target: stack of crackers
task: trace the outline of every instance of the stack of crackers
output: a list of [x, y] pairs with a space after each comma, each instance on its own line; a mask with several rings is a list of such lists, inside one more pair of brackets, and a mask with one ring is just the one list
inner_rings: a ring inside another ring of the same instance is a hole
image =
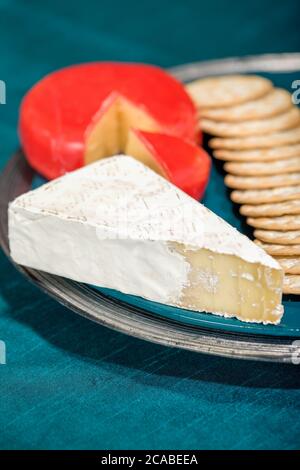
[[215, 137], [209, 141], [214, 157], [225, 162], [224, 167], [226, 173], [225, 184], [232, 189], [231, 198], [234, 202], [240, 204], [240, 213], [247, 217], [247, 223], [254, 228], [255, 241], [280, 263], [285, 272], [284, 293], [300, 294], [300, 110], [293, 103], [291, 94], [285, 90], [274, 87], [271, 81], [259, 76], [251, 75], [230, 75], [197, 80], [187, 85], [187, 89], [199, 109], [200, 124], [203, 131]]

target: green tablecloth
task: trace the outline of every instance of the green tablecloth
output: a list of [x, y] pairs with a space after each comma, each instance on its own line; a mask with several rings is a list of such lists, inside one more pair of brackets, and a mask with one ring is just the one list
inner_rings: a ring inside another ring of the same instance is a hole
[[[233, 449], [254, 448], [298, 448], [300, 443], [300, 370], [296, 367], [237, 361], [199, 355], [149, 344], [111, 331], [81, 318], [47, 297], [20, 276], [1, 252], [0, 259], [0, 340], [5, 341], [7, 349], [7, 365], [0, 365], [0, 448], [68, 448], [181, 448]], [[0, 0], [0, 78], [7, 84], [7, 105], [0, 105], [0, 163], [2, 168], [18, 144], [16, 130], [18, 107], [21, 97], [30, 86], [47, 72], [67, 64], [91, 60], [126, 60], [151, 62], [166, 66], [204, 59], [264, 52], [298, 51], [300, 44], [299, 30], [300, 8], [295, 1], [254, 0], [250, 2], [183, 0], [141, 2], [137, 1], [24, 1]]]

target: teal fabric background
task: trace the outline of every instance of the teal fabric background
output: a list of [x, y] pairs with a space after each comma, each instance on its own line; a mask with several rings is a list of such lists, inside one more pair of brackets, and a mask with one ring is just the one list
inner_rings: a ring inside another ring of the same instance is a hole
[[[300, 446], [300, 367], [237, 361], [199, 355], [146, 343], [111, 331], [81, 318], [47, 297], [20, 276], [1, 252], [0, 257], [0, 340], [5, 341], [7, 349], [7, 365], [0, 365], [0, 449], [132, 449], [136, 448], [265, 449], [294, 449]], [[49, 71], [71, 63], [92, 60], [125, 60], [151, 62], [164, 66], [205, 59], [268, 52], [300, 51], [299, 27], [300, 9], [295, 0], [253, 0], [249, 2], [184, 0], [142, 2], [137, 0], [119, 1], [106, 0], [61, 2], [57, 0], [31, 1], [0, 0], [0, 78], [7, 84], [7, 105], [0, 105], [0, 164], [2, 168], [18, 144], [16, 126], [19, 102], [22, 96], [31, 85]]]

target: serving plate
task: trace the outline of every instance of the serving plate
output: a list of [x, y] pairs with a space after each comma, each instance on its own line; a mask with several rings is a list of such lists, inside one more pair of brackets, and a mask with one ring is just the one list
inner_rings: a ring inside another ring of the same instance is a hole
[[[244, 323], [237, 320], [170, 307], [107, 289], [101, 289], [79, 283], [56, 276], [15, 265], [17, 269], [44, 291], [69, 308], [89, 319], [108, 327], [139, 338], [166, 345], [183, 348], [205, 353], [238, 358], [271, 361], [288, 363], [295, 362], [300, 342], [300, 296], [284, 296], [285, 314], [281, 324], [277, 326]], [[183, 81], [216, 74], [247, 72], [258, 72], [271, 77], [275, 84], [289, 88], [296, 77], [296, 72], [300, 70], [300, 54], [275, 54], [197, 63], [180, 66], [168, 71]], [[0, 242], [5, 252], [9, 257], [7, 229], [7, 208], [9, 201], [33, 187], [38, 186], [44, 182], [28, 165], [20, 150], [10, 160], [1, 177], [0, 184]], [[251, 236], [251, 231], [238, 214], [236, 206], [230, 201], [228, 192], [223, 182], [223, 174], [221, 164], [214, 162], [211, 178], [203, 203], [241, 231]]]

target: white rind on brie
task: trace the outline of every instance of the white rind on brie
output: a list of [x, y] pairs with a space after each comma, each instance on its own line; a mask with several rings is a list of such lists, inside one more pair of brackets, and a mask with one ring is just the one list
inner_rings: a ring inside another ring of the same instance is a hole
[[131, 157], [121, 155], [100, 161], [68, 174], [21, 196], [11, 203], [9, 209], [9, 235], [11, 256], [19, 264], [70, 278], [82, 282], [115, 289], [155, 301], [197, 310], [204, 310], [235, 317], [248, 321], [261, 321], [265, 323], [278, 323], [282, 315], [281, 296], [282, 272], [278, 263], [250, 240], [213, 213], [170, 183]]
[[[179, 254], [170, 251], [167, 245], [155, 241], [143, 240], [99, 238], [96, 227], [85, 223], [78, 223], [73, 219], [63, 219], [61, 224], [52, 214], [41, 217], [35, 211], [28, 216], [28, 211], [21, 208], [17, 211], [10, 210], [10, 244], [12, 257], [17, 263], [82, 282], [115, 289], [134, 295], [139, 295], [143, 293], [145, 298], [149, 298], [158, 302], [167, 303], [172, 299], [178, 303], [183, 283], [187, 282], [189, 266]], [[156, 268], [163, 265], [162, 271]]]

